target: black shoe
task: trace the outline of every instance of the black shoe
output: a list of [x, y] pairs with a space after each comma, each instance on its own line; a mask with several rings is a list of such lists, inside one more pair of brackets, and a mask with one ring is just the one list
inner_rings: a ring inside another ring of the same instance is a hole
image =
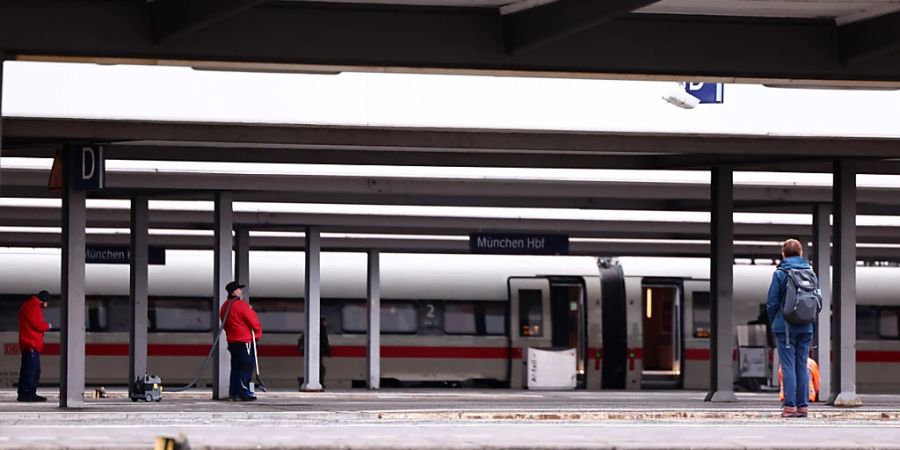
[[47, 397], [42, 396], [38, 395], [36, 395], [32, 398], [34, 398], [36, 402], [45, 402], [47, 401]]
[[22, 402], [44, 402], [48, 399], [45, 397], [40, 396], [36, 395], [32, 395], [34, 396], [19, 396], [17, 397], [17, 401]]

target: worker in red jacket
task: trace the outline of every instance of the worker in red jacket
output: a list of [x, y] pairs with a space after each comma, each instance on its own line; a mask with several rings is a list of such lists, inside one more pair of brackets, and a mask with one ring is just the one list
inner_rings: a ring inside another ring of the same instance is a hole
[[250, 382], [255, 366], [253, 354], [254, 336], [258, 340], [262, 335], [262, 328], [259, 320], [249, 303], [241, 299], [245, 285], [232, 281], [227, 284], [225, 288], [228, 293], [228, 298], [220, 310], [220, 317], [224, 322], [224, 328], [229, 351], [231, 355], [231, 371], [230, 376], [229, 399], [233, 401], [253, 401], [257, 398], [250, 390]]
[[37, 296], [31, 296], [21, 306], [19, 312], [19, 347], [21, 355], [21, 366], [18, 381], [18, 393], [17, 400], [21, 402], [45, 402], [47, 397], [39, 396], [36, 392], [41, 374], [40, 359], [40, 354], [43, 350], [43, 334], [50, 329], [51, 325], [44, 320], [42, 309], [47, 307], [50, 297], [48, 291], [40, 291]]

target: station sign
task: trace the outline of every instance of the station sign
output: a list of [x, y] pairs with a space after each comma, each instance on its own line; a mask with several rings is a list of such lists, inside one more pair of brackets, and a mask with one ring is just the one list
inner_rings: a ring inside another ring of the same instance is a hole
[[719, 83], [690, 82], [684, 84], [687, 93], [699, 99], [701, 104], [719, 104], [724, 103], [724, 83]]
[[[85, 250], [85, 263], [90, 264], [130, 264], [131, 256], [130, 248], [127, 246], [88, 246]], [[153, 265], [165, 265], [165, 248], [152, 246], [148, 248], [148, 264]]]
[[470, 252], [476, 254], [509, 254], [532, 255], [569, 255], [569, 236], [560, 234], [533, 234], [511, 233], [471, 233], [470, 238]]
[[[68, 174], [75, 190], [84, 191], [100, 190], [104, 188], [105, 182], [105, 169], [104, 148], [100, 145], [83, 145], [70, 144], [63, 146], [63, 153], [69, 157], [71, 162]], [[51, 188], [60, 188], [62, 183], [58, 170], [57, 161], [54, 161], [54, 167], [52, 171], [50, 183]]]

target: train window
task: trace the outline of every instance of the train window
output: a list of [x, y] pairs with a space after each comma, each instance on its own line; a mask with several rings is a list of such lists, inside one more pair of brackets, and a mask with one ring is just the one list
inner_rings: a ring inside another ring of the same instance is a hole
[[900, 339], [900, 308], [894, 307], [883, 307], [879, 313], [879, 337], [883, 339]]
[[382, 303], [380, 317], [382, 333], [415, 333], [417, 330], [417, 313], [415, 305], [411, 303]]
[[269, 333], [298, 333], [305, 328], [305, 324], [304, 301], [297, 299], [275, 299], [253, 298], [250, 302], [260, 321], [264, 332]]
[[[118, 331], [121, 324], [119, 319], [114, 323], [110, 322], [110, 310], [109, 306], [112, 302], [121, 303], [124, 299], [115, 297], [87, 297], [85, 307], [85, 330], [91, 332]], [[18, 311], [21, 306], [31, 295], [25, 295], [5, 294], [0, 296], [0, 310], [7, 311], [12, 311], [16, 313], [0, 315], [0, 331], [18, 331]], [[44, 320], [52, 324], [58, 329], [60, 325], [60, 300], [58, 296], [52, 296], [48, 306], [43, 311]], [[127, 312], [127, 299], [125, 299], [125, 306]], [[125, 321], [128, 318], [126, 314]]]
[[542, 321], [543, 323], [542, 296], [541, 290], [527, 289], [519, 289], [519, 308], [520, 336], [532, 336], [534, 337], [543, 336]]
[[86, 331], [94, 331], [92, 332], [106, 331], [108, 323], [107, 320], [107, 311], [105, 301], [101, 299], [94, 299], [88, 298], [85, 300], [86, 304], [85, 325]]
[[[382, 302], [380, 310], [380, 318], [381, 332], [385, 334], [409, 334], [416, 333], [418, 329], [418, 316], [415, 304], [403, 302]], [[367, 304], [360, 302], [349, 302], [343, 305], [341, 317], [341, 330], [346, 333], [364, 333], [368, 330], [367, 315]]]
[[1, 310], [7, 313], [0, 314], [0, 331], [18, 331], [18, 311], [21, 306], [29, 297], [29, 295], [19, 294], [4, 294], [0, 296], [0, 310]]
[[484, 326], [486, 335], [506, 335], [507, 331], [506, 324], [506, 305], [502, 303], [490, 303], [488, 304], [483, 304], [482, 306], [484, 314]]
[[857, 306], [857, 323], [857, 339], [862, 340], [876, 340], [879, 338], [877, 308], [872, 306]]
[[711, 326], [710, 299], [710, 292], [693, 291], [693, 311], [692, 315], [693, 325], [693, 334], [695, 338], [709, 338]]
[[[45, 321], [52, 324], [57, 330], [61, 325], [61, 312], [60, 308], [61, 300], [58, 296], [54, 296], [46, 309], [45, 308], [43, 312]], [[85, 321], [87, 322], [87, 313]]]
[[130, 297], [106, 297], [106, 318], [107, 324], [106, 331], [113, 332], [120, 332], [124, 333], [129, 331], [130, 325]]
[[341, 311], [341, 330], [345, 333], [364, 333], [368, 330], [367, 315], [367, 305], [363, 303], [345, 303]]
[[[85, 331], [92, 332], [99, 332], [108, 331], [107, 310], [106, 305], [104, 300], [95, 298], [87, 298], [85, 301], [85, 314], [84, 319]], [[45, 320], [58, 328], [61, 321], [61, 316], [60, 301], [54, 296], [46, 309], [43, 311]]]
[[198, 298], [172, 298], [150, 297], [149, 302], [149, 314], [150, 330], [156, 331], [207, 332], [211, 330], [211, 311], [212, 305], [210, 299]]
[[444, 321], [443, 330], [448, 334], [464, 334], [473, 335], [477, 333], [476, 322], [476, 311], [475, 304], [470, 302], [449, 302], [444, 305], [443, 319]]

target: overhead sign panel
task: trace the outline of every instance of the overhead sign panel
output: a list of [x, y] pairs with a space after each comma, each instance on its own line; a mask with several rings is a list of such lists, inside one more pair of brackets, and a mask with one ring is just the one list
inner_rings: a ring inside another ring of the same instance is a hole
[[[87, 246], [85, 253], [85, 262], [88, 264], [130, 264], [130, 248], [126, 246]], [[148, 263], [151, 265], [165, 265], [165, 248], [161, 247], [151, 247], [148, 248]]]
[[471, 233], [470, 238], [470, 252], [477, 254], [511, 254], [534, 255], [567, 255], [569, 251], [569, 235], [552, 234], [491, 233]]
[[[105, 161], [103, 153], [103, 146], [97, 145], [76, 145], [72, 144], [64, 146], [63, 151], [70, 157], [72, 162], [68, 174], [72, 181], [75, 190], [88, 191], [103, 189], [105, 182]], [[61, 182], [57, 171], [56, 160], [51, 175], [50, 188], [60, 188]], [[53, 172], [56, 172], [55, 177]]]
[[689, 94], [699, 99], [701, 104], [720, 104], [724, 102], [724, 83], [719, 83], [690, 82], [692, 83], [685, 83], [685, 91]]

